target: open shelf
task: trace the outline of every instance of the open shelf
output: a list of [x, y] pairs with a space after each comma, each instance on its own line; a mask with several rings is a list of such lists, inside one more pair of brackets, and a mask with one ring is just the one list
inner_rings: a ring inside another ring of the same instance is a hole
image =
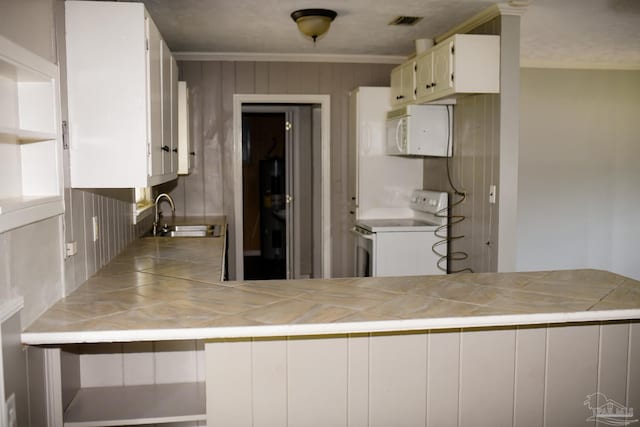
[[87, 427], [155, 424], [175, 422], [206, 421], [205, 385], [203, 381], [196, 383], [187, 383], [108, 387], [81, 388], [64, 413], [64, 427]]
[[0, 183], [0, 233], [15, 228], [60, 214], [65, 210], [62, 195], [62, 162], [60, 136], [58, 123], [59, 109], [58, 80], [58, 69], [56, 65], [36, 55], [7, 39], [0, 36]]

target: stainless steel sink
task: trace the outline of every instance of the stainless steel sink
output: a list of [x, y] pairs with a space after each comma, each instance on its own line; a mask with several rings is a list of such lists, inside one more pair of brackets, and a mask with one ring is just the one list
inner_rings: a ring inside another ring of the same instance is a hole
[[156, 236], [169, 237], [220, 237], [222, 233], [222, 226], [218, 224], [213, 225], [176, 225], [159, 228]]

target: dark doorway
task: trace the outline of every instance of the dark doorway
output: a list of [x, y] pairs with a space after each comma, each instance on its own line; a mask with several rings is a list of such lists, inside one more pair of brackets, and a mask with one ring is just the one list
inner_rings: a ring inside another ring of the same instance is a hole
[[269, 279], [286, 279], [286, 269], [287, 252], [286, 235], [287, 228], [285, 206], [286, 184], [286, 152], [285, 143], [287, 122], [285, 113], [242, 113], [243, 215], [244, 280]]

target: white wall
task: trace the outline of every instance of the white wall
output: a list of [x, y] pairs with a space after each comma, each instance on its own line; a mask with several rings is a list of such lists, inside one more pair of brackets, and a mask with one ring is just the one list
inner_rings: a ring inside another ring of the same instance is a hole
[[627, 276], [640, 279], [640, 135], [640, 71], [615, 71], [522, 69], [521, 81], [520, 134], [517, 269], [522, 270], [596, 268], [608, 270]]

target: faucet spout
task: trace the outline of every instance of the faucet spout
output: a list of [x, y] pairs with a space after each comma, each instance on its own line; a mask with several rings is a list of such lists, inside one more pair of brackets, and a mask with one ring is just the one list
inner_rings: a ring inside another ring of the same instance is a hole
[[157, 233], [157, 229], [159, 225], [160, 215], [158, 208], [160, 203], [165, 197], [170, 204], [172, 210], [172, 214], [175, 214], [175, 205], [173, 199], [169, 195], [165, 193], [160, 193], [156, 198], [154, 203], [155, 205], [155, 217], [153, 225], [153, 235], [155, 236]]

